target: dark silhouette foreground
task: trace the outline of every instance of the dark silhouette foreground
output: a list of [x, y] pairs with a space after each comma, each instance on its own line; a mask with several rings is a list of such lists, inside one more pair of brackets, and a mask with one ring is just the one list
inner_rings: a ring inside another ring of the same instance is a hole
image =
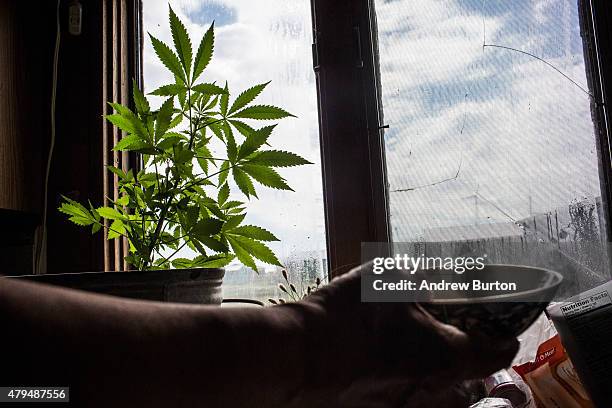
[[482, 377], [510, 364], [519, 346], [515, 339], [500, 342], [471, 336], [434, 320], [416, 304], [372, 304], [360, 302], [360, 270], [355, 269], [298, 303], [260, 309], [181, 305], [126, 300], [0, 278], [0, 341], [1, 347], [0, 386], [70, 386], [73, 406], [94, 407], [247, 407], [282, 408], [385, 407], [462, 407], [467, 403], [459, 384], [466, 379]]

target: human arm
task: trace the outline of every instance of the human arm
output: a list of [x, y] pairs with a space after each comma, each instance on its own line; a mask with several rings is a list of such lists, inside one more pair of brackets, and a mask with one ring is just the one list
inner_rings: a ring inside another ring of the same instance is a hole
[[436, 321], [415, 304], [369, 304], [360, 302], [359, 270], [353, 270], [299, 303], [260, 309], [179, 305], [125, 300], [0, 278], [0, 322], [4, 330], [2, 351], [6, 362], [0, 372], [0, 385], [70, 385], [73, 398], [90, 406], [205, 407], [402, 407], [424, 407], [443, 390], [451, 389], [463, 379], [483, 376], [508, 365], [516, 350], [516, 342], [510, 339], [500, 349]]

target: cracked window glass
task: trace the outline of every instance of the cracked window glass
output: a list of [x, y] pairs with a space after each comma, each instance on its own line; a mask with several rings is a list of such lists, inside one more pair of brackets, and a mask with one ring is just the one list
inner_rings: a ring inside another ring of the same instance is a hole
[[562, 0], [530, 1], [474, 0], [461, 1], [395, 0], [375, 0], [384, 121], [390, 126], [384, 133], [393, 242], [420, 243], [414, 251], [455, 256], [486, 252], [489, 262], [544, 266], [559, 270], [572, 282], [570, 291], [578, 292], [610, 278], [597, 144], [591, 105], [599, 102], [591, 95], [586, 74], [578, 2]]

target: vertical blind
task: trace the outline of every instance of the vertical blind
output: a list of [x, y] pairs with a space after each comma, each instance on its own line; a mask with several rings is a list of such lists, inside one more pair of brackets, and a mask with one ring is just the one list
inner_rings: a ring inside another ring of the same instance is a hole
[[[132, 79], [141, 81], [140, 60], [140, 0], [104, 0], [102, 6], [102, 47], [103, 51], [102, 60], [102, 111], [104, 116], [110, 114], [112, 110], [108, 103], [112, 102], [129, 105], [130, 88]], [[137, 165], [137, 159], [126, 152], [113, 151], [112, 147], [126, 134], [102, 119], [102, 140], [103, 162], [105, 166], [112, 166], [120, 168], [124, 171]], [[128, 269], [128, 265], [123, 259], [129, 250], [129, 244], [126, 238], [109, 241], [104, 239], [104, 271], [123, 271]], [[104, 170], [103, 176], [104, 206], [112, 206], [111, 200], [116, 201], [119, 197], [119, 184], [117, 175]], [[108, 220], [104, 220], [105, 231], [109, 227]]]

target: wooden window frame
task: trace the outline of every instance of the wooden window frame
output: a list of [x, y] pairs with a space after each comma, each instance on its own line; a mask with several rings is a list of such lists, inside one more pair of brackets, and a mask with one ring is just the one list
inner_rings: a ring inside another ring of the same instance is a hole
[[[317, 88], [328, 260], [331, 277], [342, 274], [361, 262], [361, 245], [365, 242], [391, 242], [384, 141], [384, 120], [382, 110], [374, 0], [311, 0], [313, 31], [313, 59]], [[606, 101], [612, 93], [612, 34], [610, 30], [612, 11], [605, 7], [605, 0], [580, 0], [578, 4], [581, 16], [589, 86], [600, 101]], [[612, 201], [612, 156], [609, 125], [611, 118], [604, 102], [592, 107], [600, 156], [602, 199], [607, 220], [612, 220], [612, 212], [608, 203]], [[104, 4], [115, 2], [126, 2], [128, 14], [128, 74], [142, 84], [142, 0], [104, 0]], [[612, 235], [612, 223], [606, 222], [608, 240]], [[138, 165], [135, 156], [126, 161], [131, 165]]]
[[[313, 48], [319, 100], [319, 113], [328, 250], [331, 276], [342, 274], [361, 261], [361, 244], [365, 242], [391, 242], [391, 234], [384, 145], [384, 129], [378, 56], [377, 33], [374, 0], [340, 0], [336, 1], [312, 0], [312, 12], [314, 44]], [[592, 115], [597, 140], [603, 209], [608, 240], [612, 239], [612, 184], [612, 145], [610, 132], [611, 114], [605, 103], [612, 95], [612, 12], [603, 0], [578, 0], [584, 46], [585, 61], [589, 86], [594, 95], [592, 107]]]

